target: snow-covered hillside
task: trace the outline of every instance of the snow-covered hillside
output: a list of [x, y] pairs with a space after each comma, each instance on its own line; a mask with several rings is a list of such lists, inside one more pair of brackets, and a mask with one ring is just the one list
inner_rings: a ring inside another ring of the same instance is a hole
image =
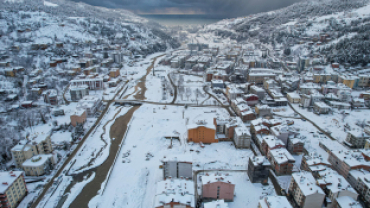
[[[286, 48], [286, 55], [291, 55], [295, 56], [304, 55], [310, 56], [314, 53], [319, 53], [327, 57], [328, 62], [348, 63], [352, 65], [362, 64], [365, 65], [370, 62], [370, 52], [368, 49], [370, 45], [369, 37], [370, 21], [370, 9], [368, 0], [355, 0], [351, 1], [333, 0], [309, 0], [300, 2], [279, 10], [242, 17], [234, 19], [227, 19], [205, 27], [200, 33], [209, 33], [226, 38], [226, 37], [241, 43], [246, 42], [259, 42], [265, 44], [272, 49], [280, 48], [282, 53]], [[321, 36], [325, 36], [324, 41]]]

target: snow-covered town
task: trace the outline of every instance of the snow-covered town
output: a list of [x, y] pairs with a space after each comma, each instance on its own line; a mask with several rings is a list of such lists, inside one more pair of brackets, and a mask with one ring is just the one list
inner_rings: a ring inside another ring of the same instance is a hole
[[176, 26], [164, 26], [124, 9], [114, 9], [66, 0], [0, 0], [0, 142], [0, 207], [65, 208], [69, 207], [180, 208], [370, 208], [370, 1], [364, 0], [303, 0], [278, 10], [225, 19], [208, 25]]

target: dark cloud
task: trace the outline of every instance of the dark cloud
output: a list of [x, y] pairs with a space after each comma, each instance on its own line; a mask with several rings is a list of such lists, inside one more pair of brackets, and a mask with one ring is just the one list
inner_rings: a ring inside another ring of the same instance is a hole
[[292, 4], [301, 0], [103, 0], [72, 0], [75, 1], [81, 1], [93, 5], [114, 8], [122, 8], [127, 9], [139, 14], [204, 14], [221, 17], [234, 17], [247, 15], [255, 13], [269, 11], [281, 8]]

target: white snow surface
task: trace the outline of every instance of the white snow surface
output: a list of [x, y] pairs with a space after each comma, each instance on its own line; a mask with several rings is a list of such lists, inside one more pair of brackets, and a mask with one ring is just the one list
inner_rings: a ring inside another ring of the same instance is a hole
[[[211, 120], [217, 115], [224, 118], [229, 116], [225, 109], [219, 108], [189, 108], [185, 111], [183, 119], [182, 114], [184, 107], [176, 106], [158, 106], [145, 104], [135, 112], [129, 126], [126, 139], [119, 153], [118, 161], [113, 168], [109, 180], [104, 190], [89, 202], [89, 207], [102, 207], [106, 206], [115, 207], [121, 207], [123, 204], [128, 207], [152, 207], [155, 195], [156, 185], [157, 182], [163, 180], [163, 170], [159, 169], [160, 161], [164, 156], [171, 155], [193, 154], [193, 170], [210, 169], [228, 169], [245, 170], [247, 165], [248, 158], [254, 155], [251, 150], [241, 150], [235, 149], [234, 145], [230, 142], [224, 142], [208, 145], [202, 148], [197, 144], [188, 145], [186, 141], [187, 130], [186, 125], [187, 121], [192, 122], [199, 120]], [[171, 149], [168, 148], [172, 141], [163, 137], [178, 136], [181, 141], [173, 140]], [[146, 154], [149, 152], [155, 156], [146, 162]], [[131, 150], [129, 158], [122, 158], [122, 155]], [[241, 178], [246, 179], [246, 172]], [[216, 110], [216, 112], [209, 112], [212, 110]], [[215, 161], [215, 163], [209, 163]]]

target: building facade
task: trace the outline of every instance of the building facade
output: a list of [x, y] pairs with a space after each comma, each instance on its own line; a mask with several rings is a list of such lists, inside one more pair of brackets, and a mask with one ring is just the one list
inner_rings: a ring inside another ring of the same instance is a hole
[[271, 167], [271, 165], [267, 158], [264, 156], [256, 156], [252, 158], [249, 158], [248, 167], [248, 174], [249, 178], [252, 183], [258, 183], [267, 184], [268, 182], [269, 171]]
[[0, 172], [0, 180], [1, 184], [0, 187], [0, 199], [1, 207], [8, 208], [14, 208], [18, 206], [18, 205], [25, 196], [27, 193], [27, 189], [26, 184], [24, 178], [24, 172], [20, 171], [12, 171], [8, 172]]

